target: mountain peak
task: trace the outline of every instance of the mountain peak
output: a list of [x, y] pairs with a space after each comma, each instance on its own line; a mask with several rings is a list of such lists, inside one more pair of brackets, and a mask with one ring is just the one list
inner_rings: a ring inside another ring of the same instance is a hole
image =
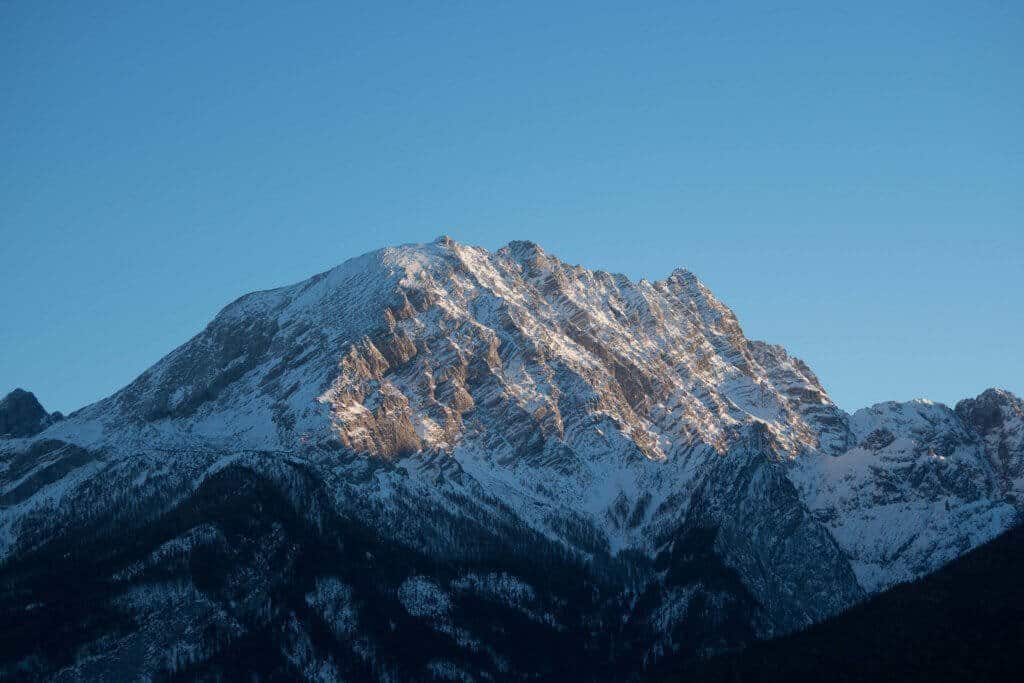
[[689, 269], [682, 267], [678, 267], [673, 269], [667, 279], [670, 281], [677, 281], [687, 283], [699, 282], [699, 278]]
[[[568, 265], [530, 241], [516, 240], [492, 253], [441, 236], [435, 242], [387, 247], [349, 260], [304, 282], [242, 297], [219, 314], [201, 334], [167, 356], [107, 402], [90, 407], [79, 420], [141, 425], [138, 440], [159, 439], [169, 447], [201, 437], [211, 444], [242, 443], [253, 449], [288, 450], [307, 444], [327, 445], [385, 457], [416, 451], [451, 451], [496, 439], [490, 450], [518, 459], [556, 451], [603, 458], [632, 453], [655, 459], [671, 458], [700, 443], [724, 450], [740, 425], [762, 420], [789, 454], [821, 446], [825, 434], [831, 451], [845, 443], [845, 421], [808, 368], [778, 349], [762, 352], [748, 344], [732, 312], [686, 269], [677, 269], [667, 281], [644, 286], [625, 277]], [[600, 449], [590, 442], [600, 432]]]
[[549, 256], [539, 245], [534, 242], [526, 240], [513, 240], [496, 253], [506, 255], [521, 266], [528, 275], [537, 275], [546, 270], [546, 264]]
[[59, 412], [55, 412], [52, 416], [44, 409], [33, 393], [20, 388], [16, 388], [6, 395], [0, 402], [0, 436], [16, 437], [27, 437], [35, 435], [41, 431], [53, 421], [59, 420], [63, 417]]
[[972, 426], [983, 435], [1003, 428], [1007, 423], [1014, 422], [1021, 424], [1024, 420], [1024, 401], [1012, 393], [1004, 389], [996, 388], [988, 388], [976, 397], [962, 400], [955, 405], [955, 413], [966, 423]]

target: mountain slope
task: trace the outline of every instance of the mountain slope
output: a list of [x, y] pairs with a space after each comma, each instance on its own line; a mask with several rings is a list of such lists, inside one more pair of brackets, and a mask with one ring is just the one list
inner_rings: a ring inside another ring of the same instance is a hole
[[740, 681], [818, 681], [824, 671], [832, 681], [970, 680], [975, 681], [1007, 681], [1019, 678], [1019, 651], [1024, 638], [1024, 586], [1019, 579], [1024, 568], [1024, 527], [1018, 526], [958, 559], [928, 577], [896, 587], [832, 619], [791, 636], [756, 644], [739, 654], [695, 663], [665, 680]]

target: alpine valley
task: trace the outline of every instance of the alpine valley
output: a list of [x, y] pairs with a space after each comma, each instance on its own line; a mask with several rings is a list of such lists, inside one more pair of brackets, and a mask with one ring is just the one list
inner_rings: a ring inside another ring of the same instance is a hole
[[932, 402], [884, 403], [849, 414], [835, 406], [810, 368], [781, 347], [746, 338], [734, 314], [686, 269], [654, 282], [568, 265], [530, 242], [514, 242], [492, 253], [442, 237], [432, 243], [384, 248], [292, 286], [246, 295], [226, 307], [207, 327], [116, 394], [66, 416], [47, 413], [27, 391], [13, 391], [0, 406], [0, 679], [19, 680], [493, 680], [639, 680], [811, 626], [900, 583], [920, 579], [1014, 526], [1024, 508], [1024, 401], [997, 388], [949, 407]]

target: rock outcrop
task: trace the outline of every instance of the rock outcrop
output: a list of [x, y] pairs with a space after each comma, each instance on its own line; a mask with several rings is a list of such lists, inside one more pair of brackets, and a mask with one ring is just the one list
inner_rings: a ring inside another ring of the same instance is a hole
[[37, 434], [52, 423], [63, 419], [61, 412], [56, 412], [51, 415], [47, 412], [32, 393], [19, 388], [16, 388], [0, 401], [0, 437], [17, 438], [31, 437]]

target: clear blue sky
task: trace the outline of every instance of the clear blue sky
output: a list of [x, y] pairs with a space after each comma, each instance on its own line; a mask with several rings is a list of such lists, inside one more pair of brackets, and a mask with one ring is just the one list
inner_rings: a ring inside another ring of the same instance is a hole
[[514, 238], [532, 239], [570, 262], [654, 279], [681, 265], [694, 270], [736, 311], [748, 336], [781, 343], [808, 361], [843, 408], [921, 396], [950, 403], [994, 384], [1024, 393], [1024, 4], [1017, 2], [811, 2], [768, 9], [767, 3], [466, 3], [36, 2], [0, 3], [0, 393], [19, 385], [35, 391], [48, 408], [69, 411], [111, 393], [204, 326], [220, 307], [244, 292], [289, 283], [384, 244], [430, 240], [440, 233], [492, 249]]

